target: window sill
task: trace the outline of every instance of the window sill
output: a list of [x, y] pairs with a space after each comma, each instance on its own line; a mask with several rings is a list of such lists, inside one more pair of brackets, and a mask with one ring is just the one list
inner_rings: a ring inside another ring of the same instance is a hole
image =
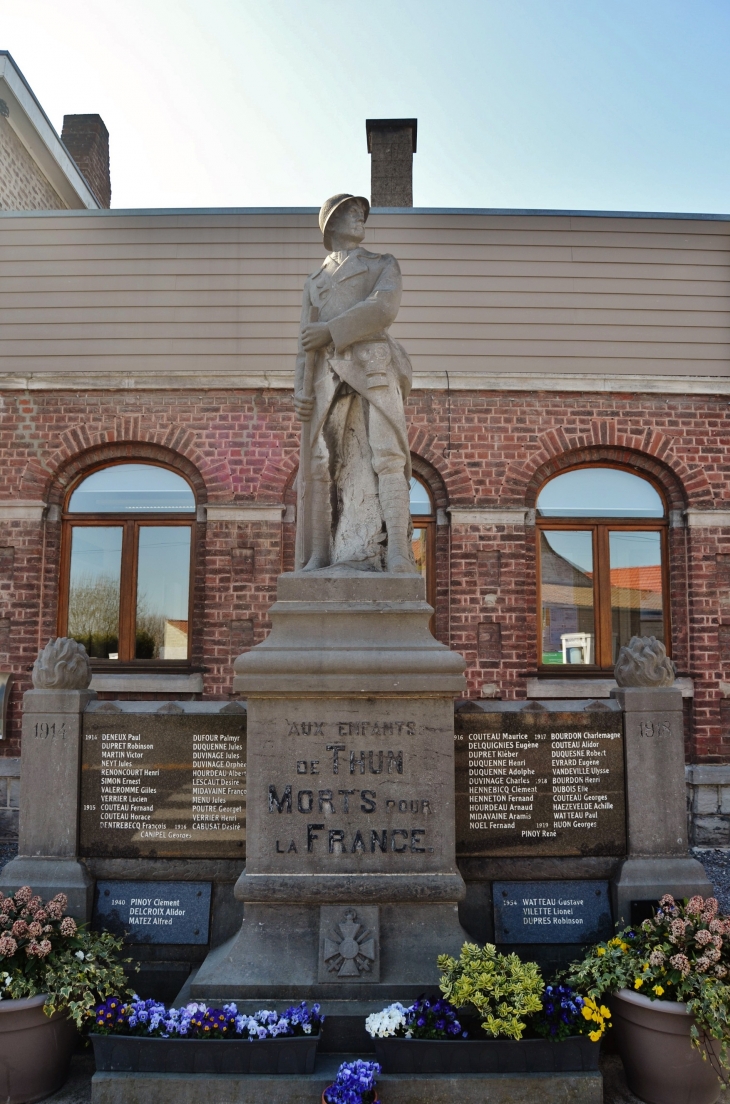
[[91, 690], [103, 692], [127, 692], [148, 693], [158, 692], [171, 693], [203, 693], [203, 677], [201, 673], [151, 672], [147, 671], [133, 672], [113, 672], [95, 670], [90, 685]]
[[[528, 678], [526, 692], [528, 699], [571, 699], [608, 698], [612, 689], [617, 688], [617, 681], [609, 676], [604, 677], [548, 678]], [[692, 678], [677, 678], [674, 685], [681, 691], [683, 698], [692, 698], [694, 694], [694, 686]]]

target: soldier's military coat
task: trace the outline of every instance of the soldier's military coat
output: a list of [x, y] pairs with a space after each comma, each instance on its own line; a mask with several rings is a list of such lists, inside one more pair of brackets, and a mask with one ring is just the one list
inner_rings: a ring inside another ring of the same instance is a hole
[[[321, 433], [335, 398], [343, 392], [343, 382], [378, 409], [387, 420], [393, 434], [393, 445], [403, 457], [405, 476], [410, 479], [410, 458], [403, 404], [411, 389], [412, 369], [407, 353], [387, 332], [397, 315], [402, 292], [402, 279], [398, 263], [392, 255], [372, 253], [361, 247], [350, 251], [341, 263], [332, 253], [320, 268], [307, 279], [303, 296], [301, 328], [310, 323], [313, 307], [317, 308], [320, 321], [328, 324], [334, 343], [317, 351], [314, 374], [315, 409], [308, 424], [313, 444]], [[306, 357], [300, 339], [296, 370], [295, 392], [301, 390]], [[384, 376], [373, 371], [385, 365]]]

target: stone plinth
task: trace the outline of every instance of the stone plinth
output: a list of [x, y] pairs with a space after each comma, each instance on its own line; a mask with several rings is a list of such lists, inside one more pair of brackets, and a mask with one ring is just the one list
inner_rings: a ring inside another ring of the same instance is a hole
[[712, 896], [713, 888], [701, 864], [689, 855], [686, 812], [683, 715], [681, 691], [672, 686], [658, 688], [626, 687], [610, 692], [624, 709], [628, 854], [612, 885], [614, 917], [621, 925], [631, 923], [631, 901], [655, 901], [668, 892], [679, 898], [696, 894]]
[[[201, 1094], [221, 1104], [312, 1104], [333, 1081], [341, 1061], [353, 1059], [354, 1055], [318, 1056], [314, 1073], [309, 1075], [206, 1075], [96, 1072], [92, 1080], [92, 1104], [198, 1104]], [[378, 1095], [383, 1104], [459, 1104], [533, 1104], [538, 1100], [543, 1104], [601, 1104], [603, 1097], [603, 1080], [600, 1071], [544, 1074], [536, 1073], [442, 1075], [381, 1075], [378, 1079]]]
[[457, 905], [466, 891], [455, 861], [453, 696], [463, 690], [463, 659], [433, 639], [428, 627], [431, 614], [421, 577], [332, 572], [281, 576], [272, 616], [273, 628], [268, 640], [236, 660], [235, 688], [246, 693], [248, 704], [247, 865], [236, 886], [236, 898], [245, 902], [243, 927], [233, 940], [210, 953], [191, 987], [192, 998], [297, 998], [364, 999], [414, 996], [437, 983], [436, 954], [457, 951], [466, 937], [458, 922]]
[[23, 701], [23, 724], [21, 753], [23, 773], [23, 789], [19, 825], [19, 855], [6, 866], [0, 875], [0, 887], [8, 893], [27, 883], [42, 897], [49, 898], [60, 892], [67, 894], [69, 914], [86, 922], [90, 918], [94, 883], [78, 857], [78, 837], [82, 725], [84, 707], [97, 696], [90, 690], [49, 690], [35, 689], [25, 693]]

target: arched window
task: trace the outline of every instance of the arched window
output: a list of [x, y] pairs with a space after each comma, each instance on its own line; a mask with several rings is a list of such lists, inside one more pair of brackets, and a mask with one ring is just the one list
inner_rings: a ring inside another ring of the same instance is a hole
[[426, 581], [426, 596], [431, 605], [435, 605], [435, 538], [436, 512], [430, 490], [418, 477], [412, 476], [410, 483], [410, 508], [413, 530], [412, 545], [417, 568]]
[[185, 479], [165, 467], [148, 463], [120, 463], [100, 469], [80, 480], [68, 494], [63, 517], [62, 582], [58, 632], [82, 642], [91, 658], [119, 663], [139, 661], [189, 661], [191, 588], [190, 584], [196, 502], [192, 489]]
[[670, 649], [667, 606], [666, 559], [666, 509], [660, 494], [648, 480], [625, 470], [608, 467], [582, 467], [556, 476], [543, 487], [536, 502], [539, 552], [540, 664], [547, 669], [571, 665], [607, 670], [614, 667], [620, 648], [634, 635], [654, 635]]

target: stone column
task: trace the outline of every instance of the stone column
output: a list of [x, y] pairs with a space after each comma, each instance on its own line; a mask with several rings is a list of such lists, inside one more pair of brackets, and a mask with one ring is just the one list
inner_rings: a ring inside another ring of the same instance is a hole
[[91, 678], [90, 665], [84, 647], [64, 637], [52, 642], [40, 653], [33, 670], [34, 689], [25, 693], [23, 701], [23, 724], [21, 749], [22, 787], [19, 829], [19, 854], [0, 873], [0, 886], [7, 894], [26, 884], [45, 899], [63, 891], [68, 897], [68, 912], [83, 923], [90, 919], [93, 900], [93, 881], [78, 856], [78, 837], [81, 749], [84, 708], [97, 695], [87, 688]]
[[438, 984], [437, 953], [457, 953], [467, 936], [458, 923], [458, 902], [466, 892], [455, 858], [453, 697], [463, 691], [463, 658], [436, 641], [427, 628], [431, 612], [420, 576], [329, 569], [280, 576], [269, 638], [236, 661], [234, 686], [248, 696], [247, 865], [235, 888], [236, 897], [245, 903], [242, 929], [231, 942], [211, 952], [192, 984], [192, 998], [379, 1000], [413, 997]]
[[624, 710], [628, 856], [621, 866], [612, 884], [614, 916], [622, 926], [631, 923], [631, 901], [656, 901], [667, 892], [678, 898], [695, 895], [712, 896], [713, 888], [700, 862], [689, 854], [687, 831], [683, 712], [681, 692], [673, 685], [674, 673], [663, 646], [653, 638], [633, 638], [630, 644], [622, 649], [616, 671], [619, 688], [610, 692]]

